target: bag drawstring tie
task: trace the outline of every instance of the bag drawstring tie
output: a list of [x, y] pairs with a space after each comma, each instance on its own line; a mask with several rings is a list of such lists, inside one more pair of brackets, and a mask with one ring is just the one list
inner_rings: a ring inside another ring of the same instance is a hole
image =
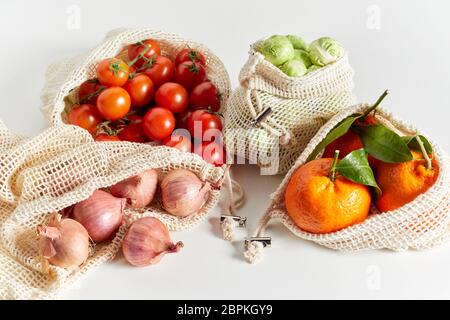
[[227, 166], [225, 173], [224, 180], [224, 185], [227, 193], [225, 202], [224, 206], [224, 210], [228, 214], [222, 214], [220, 219], [220, 223], [222, 230], [223, 239], [229, 241], [233, 241], [234, 235], [234, 229], [237, 227], [245, 227], [246, 223], [246, 217], [237, 216], [235, 211], [244, 205], [245, 201], [245, 193], [243, 189], [238, 182], [232, 179], [230, 166]]
[[252, 264], [258, 263], [262, 260], [263, 256], [263, 251], [264, 247], [267, 247], [271, 246], [271, 237], [264, 237], [264, 233], [265, 229], [270, 221], [271, 220], [273, 211], [272, 208], [269, 208], [264, 215], [260, 221], [252, 237], [245, 238], [245, 249], [244, 256], [247, 261]]
[[[265, 58], [259, 54], [253, 54], [253, 60], [249, 66], [249, 75], [241, 80], [240, 84], [248, 89], [246, 92], [246, 102], [249, 110], [254, 120], [255, 125], [257, 125], [268, 131], [270, 134], [279, 138], [282, 145], [287, 145], [291, 139], [291, 134], [281, 125], [275, 122], [271, 115], [273, 111], [269, 108], [264, 108], [255, 86], [254, 76], [256, 71], [256, 66]], [[258, 117], [262, 114], [267, 114], [263, 117]], [[255, 109], [254, 103], [256, 105]]]

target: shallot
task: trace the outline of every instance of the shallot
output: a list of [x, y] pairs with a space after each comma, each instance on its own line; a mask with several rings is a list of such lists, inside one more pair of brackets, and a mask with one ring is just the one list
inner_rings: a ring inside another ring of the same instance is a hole
[[163, 206], [167, 212], [175, 216], [184, 217], [188, 216], [198, 211], [206, 201], [212, 186], [208, 182], [204, 183], [192, 172], [184, 169], [176, 169], [166, 174], [161, 182], [161, 198]]
[[178, 242], [175, 244], [171, 241], [168, 229], [160, 220], [152, 217], [145, 217], [133, 222], [125, 235], [122, 245], [122, 251], [125, 258], [132, 265], [140, 267], [158, 263], [166, 253], [174, 253], [179, 251], [183, 246], [183, 242]]
[[79, 223], [73, 219], [65, 218], [58, 214], [51, 216], [51, 217], [46, 225], [41, 225], [37, 227], [37, 232], [40, 237], [39, 242], [39, 248], [41, 257], [45, 259], [52, 264], [64, 268], [74, 268], [79, 266], [85, 262], [89, 254], [89, 236], [87, 230]]
[[116, 198], [109, 193], [101, 190], [96, 190], [89, 198], [76, 204], [73, 208], [71, 217], [83, 225], [89, 233], [89, 235], [94, 242], [101, 242], [110, 239], [116, 232], [122, 222], [122, 212], [126, 202], [126, 199], [122, 198]]
[[129, 205], [134, 208], [142, 208], [148, 205], [153, 199], [157, 189], [158, 177], [157, 172], [153, 169], [149, 169], [142, 172], [137, 175], [124, 180], [110, 187], [109, 189], [112, 195], [118, 197], [122, 198], [126, 198]]

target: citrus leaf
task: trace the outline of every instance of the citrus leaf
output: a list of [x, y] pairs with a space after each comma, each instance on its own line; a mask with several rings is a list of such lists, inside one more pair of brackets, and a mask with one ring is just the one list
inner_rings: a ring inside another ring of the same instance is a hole
[[341, 160], [339, 162], [336, 167], [336, 171], [346, 178], [356, 183], [368, 186], [374, 187], [379, 194], [381, 191], [377, 184], [372, 170], [369, 164], [367, 159], [367, 155], [364, 149], [359, 149], [354, 151], [353, 151]]
[[364, 118], [369, 114], [376, 109], [388, 94], [388, 90], [385, 90], [375, 103], [370, 107], [362, 114], [355, 114], [350, 116], [343, 120], [332, 129], [321, 142], [317, 145], [313, 151], [309, 156], [306, 161], [306, 163], [316, 158], [319, 153], [329, 144], [342, 136], [347, 133], [355, 121], [359, 119]]
[[[408, 147], [412, 149], [412, 150], [421, 151], [419, 144], [415, 138], [417, 137], [415, 136], [406, 136], [402, 137], [402, 139], [408, 146]], [[426, 151], [428, 154], [432, 154], [434, 152], [430, 143], [425, 137], [421, 135], [417, 135], [421, 140], [424, 146]]]
[[397, 134], [384, 126], [379, 124], [375, 126], [368, 126], [356, 128], [357, 131], [362, 141], [365, 150], [375, 158], [384, 162], [393, 163], [405, 162], [413, 159], [412, 155], [408, 146], [404, 140]]
[[354, 122], [362, 116], [359, 115], [350, 116], [343, 120], [332, 129], [321, 142], [317, 145], [313, 151], [309, 156], [306, 161], [306, 163], [316, 158], [319, 153], [329, 144], [347, 133]]

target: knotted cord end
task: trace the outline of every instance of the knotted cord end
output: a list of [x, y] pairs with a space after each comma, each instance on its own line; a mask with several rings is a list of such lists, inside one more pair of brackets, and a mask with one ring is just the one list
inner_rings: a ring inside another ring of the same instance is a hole
[[264, 247], [270, 247], [271, 243], [271, 238], [269, 237], [253, 237], [249, 238], [245, 238], [245, 249], [244, 256], [247, 261], [251, 264], [255, 264], [261, 261], [263, 257], [263, 251]]
[[222, 215], [220, 218], [220, 222], [222, 230], [223, 238], [225, 240], [229, 241], [233, 241], [234, 237], [234, 228], [239, 227], [245, 228], [246, 224], [246, 217], [243, 217], [231, 215]]

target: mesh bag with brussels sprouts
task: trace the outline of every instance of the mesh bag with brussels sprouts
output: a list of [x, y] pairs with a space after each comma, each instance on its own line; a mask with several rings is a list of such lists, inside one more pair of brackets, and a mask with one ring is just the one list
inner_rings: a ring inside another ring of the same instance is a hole
[[323, 124], [338, 112], [354, 103], [353, 86], [353, 70], [350, 66], [346, 52], [340, 43], [329, 37], [320, 38], [308, 44], [301, 37], [290, 35], [286, 36], [274, 35], [251, 45], [249, 58], [241, 70], [239, 77], [240, 84], [228, 101], [225, 113], [225, 133], [228, 151], [250, 160], [265, 168], [265, 174], [285, 173], [289, 169], [309, 141]]
[[212, 207], [217, 205], [224, 169], [207, 163], [197, 155], [162, 146], [116, 142], [96, 143], [87, 131], [75, 126], [59, 126], [51, 127], [35, 138], [29, 139], [13, 134], [0, 123], [0, 247], [0, 299], [53, 298], [64, 288], [96, 266], [114, 258], [120, 249], [126, 261], [135, 266], [144, 266], [156, 263], [167, 253], [177, 252], [183, 244], [171, 242], [169, 231], [187, 229], [203, 221]]

